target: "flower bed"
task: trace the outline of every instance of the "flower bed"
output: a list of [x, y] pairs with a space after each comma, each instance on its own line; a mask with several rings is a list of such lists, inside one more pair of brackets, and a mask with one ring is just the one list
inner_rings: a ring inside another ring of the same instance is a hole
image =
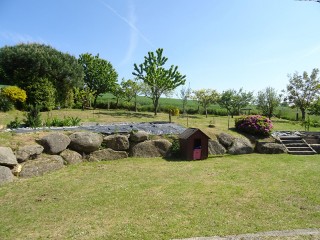
[[242, 132], [249, 133], [249, 134], [266, 136], [270, 135], [273, 127], [272, 122], [269, 118], [259, 115], [249, 115], [251, 116], [247, 116], [236, 118], [235, 121], [235, 125], [236, 129]]

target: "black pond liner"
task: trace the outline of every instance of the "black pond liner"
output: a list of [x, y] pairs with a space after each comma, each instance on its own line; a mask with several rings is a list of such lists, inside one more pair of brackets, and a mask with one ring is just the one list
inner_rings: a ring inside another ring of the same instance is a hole
[[183, 127], [175, 123], [163, 122], [143, 122], [139, 123], [119, 123], [105, 124], [101, 123], [91, 124], [87, 124], [79, 126], [65, 127], [52, 127], [30, 128], [26, 128], [8, 129], [5, 131], [11, 131], [17, 133], [24, 133], [40, 131], [76, 131], [85, 130], [104, 134], [109, 135], [117, 133], [121, 134], [125, 134], [129, 133], [133, 131], [139, 131], [139, 130], [147, 132], [150, 134], [156, 135], [175, 134], [179, 134], [183, 132], [186, 128]]

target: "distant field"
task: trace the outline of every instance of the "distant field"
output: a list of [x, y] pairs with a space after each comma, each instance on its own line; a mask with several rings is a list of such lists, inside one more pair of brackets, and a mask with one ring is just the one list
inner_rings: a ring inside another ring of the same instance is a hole
[[[175, 98], [160, 98], [159, 108], [161, 112], [166, 112], [168, 108], [173, 108], [171, 107], [179, 108], [182, 112], [182, 100]], [[294, 121], [296, 120], [297, 109], [288, 107], [278, 107], [275, 112], [275, 115], [281, 118]], [[152, 112], [153, 107], [152, 100], [146, 97], [142, 96], [138, 96], [137, 100], [140, 111], [148, 111]], [[217, 104], [212, 104], [208, 109], [209, 114], [214, 115], [227, 116], [227, 110], [222, 108]], [[104, 94], [103, 96], [98, 98], [98, 102], [106, 107], [108, 104], [112, 106], [115, 102], [115, 97], [111, 94]], [[189, 100], [187, 104], [186, 109], [189, 113], [193, 114], [198, 113], [198, 106], [197, 102], [193, 100]], [[120, 100], [119, 104], [120, 108], [122, 106], [126, 107], [128, 105], [132, 107], [134, 103], [132, 101], [129, 103]], [[253, 105], [246, 108], [251, 108], [250, 114], [260, 114], [259, 110]], [[318, 121], [320, 125], [320, 116], [310, 116], [310, 119]], [[204, 110], [200, 105], [199, 109], [201, 114], [204, 114]], [[301, 118], [301, 113], [298, 109], [298, 117]], [[248, 111], [243, 111], [243, 114], [248, 114]]]

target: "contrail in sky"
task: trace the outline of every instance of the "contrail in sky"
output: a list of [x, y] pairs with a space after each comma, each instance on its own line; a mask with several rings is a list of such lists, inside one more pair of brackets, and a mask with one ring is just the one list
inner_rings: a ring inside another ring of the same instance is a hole
[[130, 21], [126, 18], [124, 17], [120, 14], [113, 8], [108, 4], [103, 1], [104, 0], [99, 0], [103, 5], [119, 18], [123, 21], [129, 25], [129, 27], [139, 34], [140, 37], [149, 45], [154, 48], [154, 46], [150, 40], [136, 27], [134, 23]]

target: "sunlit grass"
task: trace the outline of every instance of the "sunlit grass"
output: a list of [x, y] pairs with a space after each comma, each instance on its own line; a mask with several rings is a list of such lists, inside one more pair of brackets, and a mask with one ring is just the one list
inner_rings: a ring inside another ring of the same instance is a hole
[[266, 155], [253, 154], [238, 156], [212, 157], [204, 161], [178, 162], [166, 161], [160, 158], [150, 159], [137, 159], [133, 158], [116, 161], [93, 163], [86, 163], [76, 166], [71, 166], [50, 174], [5, 185], [0, 188], [0, 239], [7, 239], [165, 239], [204, 236], [227, 235], [275, 230], [310, 228], [319, 227], [320, 217], [320, 178], [319, 174], [320, 168], [319, 158], [315, 156], [303, 157], [288, 155]]

